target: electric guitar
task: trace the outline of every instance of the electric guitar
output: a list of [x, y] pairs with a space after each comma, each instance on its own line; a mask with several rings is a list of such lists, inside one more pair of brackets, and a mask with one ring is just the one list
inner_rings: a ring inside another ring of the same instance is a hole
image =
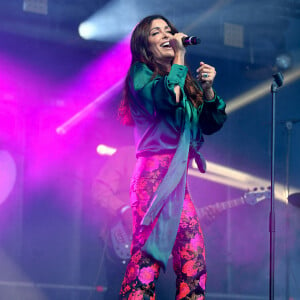
[[[212, 205], [208, 206], [214, 208], [219, 212], [239, 206], [245, 204], [254, 205], [263, 200], [270, 199], [271, 195], [271, 191], [268, 189], [263, 188], [259, 191], [260, 190], [255, 189], [252, 191], [246, 192], [242, 197], [230, 200], [229, 201], [219, 202]], [[206, 206], [197, 210], [199, 218], [203, 218], [206, 214], [207, 213]]]
[[[110, 229], [111, 238], [113, 249], [118, 258], [124, 261], [130, 259], [130, 247], [132, 239], [132, 233], [127, 229], [121, 219]], [[263, 200], [270, 199], [271, 193], [272, 192], [268, 189], [264, 189], [266, 188], [260, 190], [256, 189], [245, 193], [242, 197], [228, 201], [220, 202], [213, 204], [208, 207], [215, 208], [219, 212], [239, 206], [245, 204], [254, 205]], [[196, 210], [200, 219], [204, 217], [207, 213], [207, 206]]]

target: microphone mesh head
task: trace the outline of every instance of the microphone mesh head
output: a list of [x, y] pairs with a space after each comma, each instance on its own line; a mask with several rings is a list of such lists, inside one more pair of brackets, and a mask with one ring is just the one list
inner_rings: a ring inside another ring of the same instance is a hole
[[189, 36], [191, 37], [187, 37], [185, 40], [185, 44], [188, 45], [196, 45], [201, 43], [201, 39], [194, 36]]

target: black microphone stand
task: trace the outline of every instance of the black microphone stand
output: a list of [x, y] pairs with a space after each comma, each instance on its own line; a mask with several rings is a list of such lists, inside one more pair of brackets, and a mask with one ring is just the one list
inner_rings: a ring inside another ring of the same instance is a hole
[[271, 86], [272, 100], [272, 114], [271, 118], [272, 122], [271, 131], [271, 186], [270, 209], [269, 223], [270, 241], [270, 265], [269, 272], [270, 270], [269, 285], [269, 299], [272, 300], [274, 299], [274, 269], [275, 263], [274, 265], [275, 259], [274, 261], [275, 253], [275, 224], [274, 201], [274, 177], [275, 171], [274, 173], [275, 159], [275, 95], [278, 89], [283, 83], [283, 75], [279, 72], [273, 75], [273, 82]]

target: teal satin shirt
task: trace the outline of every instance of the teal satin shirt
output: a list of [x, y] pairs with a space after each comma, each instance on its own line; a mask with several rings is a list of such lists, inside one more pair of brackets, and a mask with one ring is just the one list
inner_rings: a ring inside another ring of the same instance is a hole
[[[200, 152], [200, 148], [203, 142], [203, 134], [212, 134], [221, 128], [226, 119], [225, 108], [225, 102], [215, 93], [214, 99], [207, 101], [197, 108], [188, 100], [184, 90], [184, 85], [188, 69], [181, 65], [173, 64], [167, 76], [153, 76], [153, 72], [143, 63], [136, 63], [131, 68], [129, 77], [130, 103], [131, 114], [135, 123], [135, 136], [137, 156], [141, 156], [167, 152], [175, 153], [166, 175], [152, 198], [151, 204], [142, 221], [142, 226], [149, 226], [158, 215], [158, 220], [152, 232], [142, 250], [143, 250], [162, 263], [165, 268], [175, 241], [183, 204], [186, 183], [188, 158], [194, 158], [200, 171], [204, 173], [206, 169], [205, 161]], [[175, 85], [180, 85], [182, 96], [181, 102], [176, 103], [174, 88]]]

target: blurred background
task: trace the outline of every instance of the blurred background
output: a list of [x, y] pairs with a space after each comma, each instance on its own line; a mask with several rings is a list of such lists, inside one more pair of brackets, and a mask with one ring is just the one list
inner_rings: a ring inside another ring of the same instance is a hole
[[[124, 78], [130, 63], [129, 36], [136, 23], [146, 15], [159, 13], [169, 18], [181, 32], [201, 38], [201, 44], [187, 48], [187, 62], [193, 73], [201, 60], [216, 67], [217, 73], [215, 88], [227, 103], [228, 120], [221, 131], [205, 138], [203, 153], [208, 162], [208, 174], [200, 174], [192, 165], [189, 170], [190, 191], [198, 209], [223, 201], [223, 210], [211, 224], [203, 224], [208, 268], [207, 299], [268, 299], [269, 285], [269, 222], [270, 201], [267, 192], [270, 185], [272, 124], [275, 129], [275, 267], [275, 299], [300, 299], [300, 182], [299, 177], [300, 155], [300, 0], [213, 0], [209, 1], [83, 0], [13, 0], [0, 2], [0, 299], [58, 300], [62, 299], [79, 300], [106, 299], [104, 292], [111, 287], [105, 271], [111, 267], [104, 255], [105, 245], [99, 238], [104, 212], [92, 195], [92, 186], [97, 174], [110, 157], [97, 150], [100, 144], [116, 149], [133, 144], [132, 128], [122, 126], [117, 119], [117, 110]], [[171, 264], [166, 273], [162, 273], [158, 288], [158, 300], [174, 299], [174, 276]], [[272, 95], [270, 91], [273, 75], [281, 71], [285, 81], [275, 94], [276, 112], [272, 119]], [[120, 273], [125, 268], [120, 261]]]

